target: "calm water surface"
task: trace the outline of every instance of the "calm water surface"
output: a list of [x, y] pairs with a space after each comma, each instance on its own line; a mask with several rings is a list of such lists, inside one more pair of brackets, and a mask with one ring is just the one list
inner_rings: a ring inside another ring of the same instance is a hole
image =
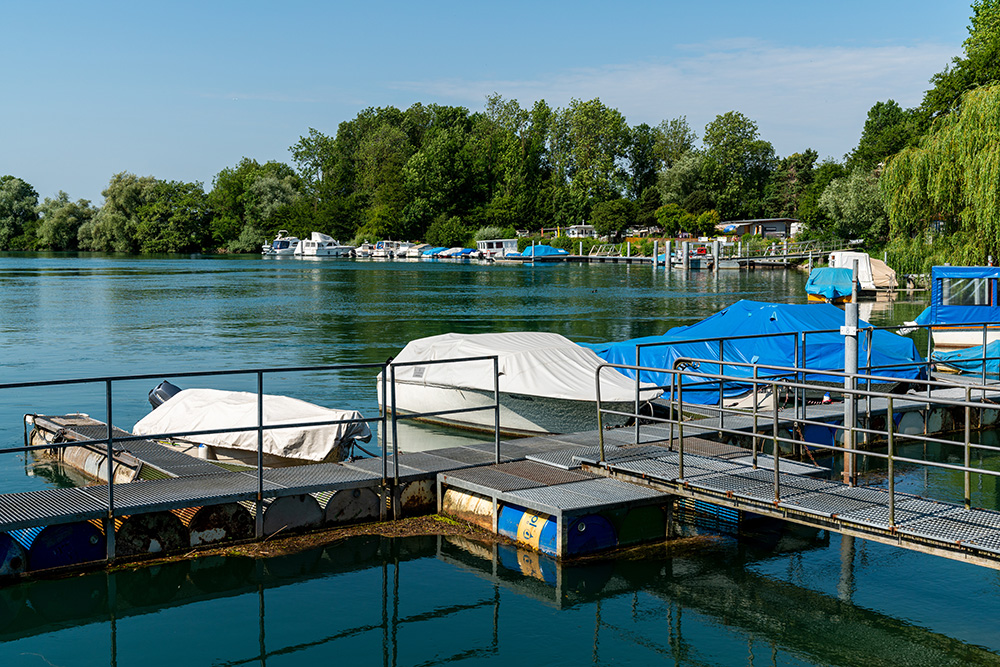
[[[358, 539], [294, 556], [267, 559], [219, 558], [0, 588], [0, 665], [309, 665], [341, 662], [368, 665], [501, 664], [854, 665], [1000, 664], [1000, 578], [995, 571], [820, 532], [787, 531], [742, 540], [709, 534], [631, 557], [559, 569], [549, 560], [453, 538]], [[670, 274], [635, 265], [535, 266], [237, 258], [146, 258], [0, 255], [0, 382], [150, 373], [167, 378], [182, 371], [382, 362], [414, 338], [445, 332], [554, 331], [578, 341], [594, 342], [654, 334], [701, 319], [739, 299], [802, 303], [805, 274], [777, 271]], [[376, 415], [374, 371], [365, 370], [267, 376], [265, 390]], [[0, 392], [0, 438], [9, 447], [23, 441], [22, 414], [82, 411], [104, 418], [103, 386]], [[25, 491], [67, 483], [52, 470], [13, 455], [0, 456], [0, 491]], [[904, 472], [897, 488], [951, 500], [961, 497], [961, 479], [949, 473]], [[122, 384], [115, 392], [115, 422], [126, 429], [149, 410], [145, 394], [159, 379]], [[923, 309], [923, 294], [876, 306], [870, 318], [876, 324], [900, 323]], [[998, 508], [997, 487], [987, 478], [975, 489], [974, 504]], [[249, 377], [212, 381], [215, 387], [254, 390], [255, 380]]]

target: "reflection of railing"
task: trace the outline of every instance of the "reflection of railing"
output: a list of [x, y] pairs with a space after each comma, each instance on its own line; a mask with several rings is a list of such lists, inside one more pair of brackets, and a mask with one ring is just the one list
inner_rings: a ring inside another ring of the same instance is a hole
[[[749, 386], [752, 407], [748, 409], [727, 408], [721, 403], [712, 409], [718, 411], [720, 421], [711, 428], [722, 436], [750, 436], [753, 467], [757, 467], [758, 453], [764, 453], [766, 441], [770, 441], [773, 464], [774, 501], [781, 502], [780, 463], [781, 447], [804, 444], [790, 435], [808, 426], [825, 427], [835, 433], [831, 443], [808, 441], [808, 447], [829, 451], [832, 457], [843, 456], [845, 471], [853, 471], [856, 456], [865, 456], [886, 461], [889, 499], [889, 526], [895, 527], [895, 490], [894, 467], [899, 463], [962, 472], [964, 480], [964, 507], [969, 510], [971, 501], [971, 475], [976, 474], [1000, 477], [1000, 471], [971, 467], [972, 451], [1000, 452], [1000, 447], [971, 442], [974, 411], [979, 419], [986, 412], [998, 413], [1000, 406], [986, 397], [987, 387], [967, 385], [963, 387], [931, 380], [907, 380], [912, 383], [926, 387], [926, 393], [896, 394], [857, 388], [860, 383], [867, 386], [898, 382], [899, 378], [825, 370], [821, 373], [844, 381], [841, 387], [787, 379], [817, 373], [814, 369], [761, 365], [727, 361], [726, 366], [752, 369], [750, 376], [700, 372], [691, 367], [696, 364], [718, 364], [716, 359], [679, 358], [671, 369], [612, 364], [603, 364], [596, 370], [600, 457], [605, 460], [603, 416], [609, 414], [634, 418], [636, 422], [637, 443], [641, 422], [669, 426], [669, 444], [674, 448], [676, 429], [679, 460], [677, 480], [684, 480], [684, 415], [691, 412], [682, 395], [693, 385], [684, 378], [693, 378], [704, 383], [739, 383]], [[665, 416], [630, 414], [601, 406], [600, 373], [630, 370], [638, 377], [640, 372], [662, 373], [670, 376], [669, 391], [661, 397], [668, 409]], [[810, 391], [835, 394], [843, 398], [845, 410], [843, 423], [812, 418], [805, 413], [779, 414], [778, 398], [782, 389], [788, 394]], [[927, 433], [926, 414], [935, 407], [945, 409], [962, 409], [964, 413], [962, 443]], [[901, 456], [896, 452], [903, 439], [919, 444], [962, 448], [962, 465]], [[896, 426], [897, 408], [921, 409], [925, 416], [923, 433], [900, 433]], [[871, 419], [871, 409], [859, 420], [856, 403], [861, 400], [885, 402], [885, 428], [876, 428]], [[723, 414], [753, 417], [750, 432], [725, 426]], [[771, 409], [761, 410], [756, 398], [763, 389], [776, 398]], [[857, 447], [860, 435], [865, 442], [885, 441], [886, 452]], [[961, 390], [964, 398], [954, 399], [932, 393], [940, 389]], [[770, 417], [769, 432], [761, 433], [759, 420], [762, 412]], [[781, 435], [779, 422], [787, 429], [789, 436]], [[847, 482], [853, 486], [854, 476], [846, 472]], [[981, 401], [971, 400], [974, 392], [981, 393]]]

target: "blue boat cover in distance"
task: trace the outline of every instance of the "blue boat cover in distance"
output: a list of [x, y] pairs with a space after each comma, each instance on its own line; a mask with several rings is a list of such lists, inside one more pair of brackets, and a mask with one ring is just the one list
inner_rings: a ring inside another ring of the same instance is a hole
[[[984, 357], [984, 346], [979, 346], [951, 351], [942, 351], [934, 350], [931, 354], [931, 360], [943, 363], [963, 373], [970, 373], [979, 375], [983, 373]], [[987, 344], [985, 348], [985, 357], [986, 375], [995, 377], [1000, 375], [1000, 339]]]
[[[805, 364], [802, 359], [801, 341], [798, 349], [799, 365], [811, 369], [844, 371], [844, 339], [839, 328], [845, 324], [845, 312], [830, 304], [779, 304], [742, 300], [697, 323], [671, 329], [664, 334], [613, 343], [585, 344], [610, 364], [636, 365], [636, 345], [658, 343], [654, 346], [640, 348], [639, 366], [670, 369], [681, 356], [699, 359], [719, 359], [721, 340], [723, 361], [785, 367], [796, 367], [796, 337], [799, 332], [811, 332], [805, 338]], [[884, 330], [872, 331], [871, 374], [906, 379], [926, 378], [926, 367], [912, 340]], [[719, 386], [702, 378], [683, 376], [683, 400], [708, 405], [719, 403]], [[640, 379], [669, 389], [671, 375], [661, 372], [641, 371]], [[726, 397], [742, 395], [752, 387], [752, 383], [732, 381], [722, 388]], [[722, 372], [728, 376], [753, 378], [753, 368], [723, 364]], [[868, 355], [867, 335], [859, 332], [859, 370], [864, 374]], [[806, 380], [842, 383], [842, 377], [814, 373], [806, 376]], [[698, 372], [719, 373], [719, 364], [701, 363]], [[758, 379], [777, 372], [758, 368]], [[620, 370], [632, 379], [636, 375], [629, 368]], [[759, 336], [755, 338], [732, 340], [742, 336]], [[861, 321], [859, 327], [869, 327], [868, 323]], [[898, 363], [902, 367], [884, 368]]]
[[975, 324], [1000, 322], [1000, 306], [997, 302], [995, 285], [990, 285], [991, 303], [984, 305], [944, 305], [943, 297], [942, 281], [948, 279], [962, 279], [966, 280], [985, 279], [1000, 279], [1000, 267], [933, 266], [931, 273], [931, 304], [914, 319], [917, 324], [926, 325], [960, 324], [965, 323]]
[[821, 267], [811, 271], [805, 286], [806, 293], [821, 296], [829, 300], [852, 295], [853, 279], [853, 270], [845, 268]]
[[556, 248], [546, 245], [534, 245], [527, 248], [519, 255], [523, 257], [538, 257], [562, 255], [569, 255], [566, 250]]
[[425, 250], [420, 254], [424, 256], [434, 255], [441, 252], [450, 249], [445, 247], [434, 247]]

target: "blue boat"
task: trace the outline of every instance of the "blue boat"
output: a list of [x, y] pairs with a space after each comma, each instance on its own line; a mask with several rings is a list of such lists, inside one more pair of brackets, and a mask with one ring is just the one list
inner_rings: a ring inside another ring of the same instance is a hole
[[969, 267], [933, 266], [931, 274], [931, 304], [911, 324], [930, 326], [935, 349], [952, 350], [984, 345], [1000, 339], [1000, 300], [998, 296], [998, 281], [1000, 277], [1000, 267]]
[[811, 271], [805, 286], [809, 302], [818, 302], [839, 304], [850, 302], [853, 288], [853, 274], [852, 269], [827, 267], [820, 267]]
[[[747, 379], [728, 382], [722, 387], [724, 399], [742, 396], [752, 389], [753, 368], [746, 366], [734, 366], [725, 362], [766, 366], [806, 368], [816, 372], [806, 374], [805, 380], [843, 385], [843, 377], [822, 374], [823, 370], [844, 371], [845, 342], [839, 328], [845, 323], [843, 311], [830, 304], [779, 304], [742, 300], [697, 323], [671, 329], [664, 334], [619, 342], [583, 345], [592, 349], [609, 364], [637, 365], [636, 349], [639, 345], [638, 366], [670, 369], [678, 359], [722, 360], [721, 371], [725, 375]], [[926, 378], [926, 365], [911, 339], [883, 330], [874, 330], [871, 336], [870, 374], [895, 378], [900, 382]], [[682, 381], [684, 401], [708, 405], [719, 404], [719, 385], [702, 378], [684, 375]], [[671, 385], [671, 374], [663, 372], [641, 371], [639, 380], [667, 388]], [[868, 336], [859, 334], [859, 369], [864, 373], [868, 367]], [[688, 366], [701, 373], [720, 373], [720, 365], [702, 362]], [[758, 378], [765, 378], [777, 372], [759, 367]], [[621, 369], [628, 377], [635, 378], [635, 373], [628, 369]], [[868, 323], [861, 321], [860, 327], [869, 327]]]
[[931, 354], [931, 358], [940, 369], [959, 373], [981, 375], [985, 372], [986, 377], [1000, 377], [1000, 340], [996, 340], [984, 346], [978, 346], [955, 350], [934, 350]]
[[555, 259], [570, 254], [565, 250], [540, 244], [527, 247], [520, 255], [508, 255], [508, 258], [536, 259], [540, 260], [549, 259]]

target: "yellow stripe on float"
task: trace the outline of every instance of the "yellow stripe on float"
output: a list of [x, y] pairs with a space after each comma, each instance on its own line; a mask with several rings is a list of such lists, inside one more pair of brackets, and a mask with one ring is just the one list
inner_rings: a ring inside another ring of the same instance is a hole
[[540, 540], [543, 527], [549, 518], [546, 514], [535, 514], [525, 511], [518, 524], [517, 541], [525, 544], [536, 550], [539, 549]]

